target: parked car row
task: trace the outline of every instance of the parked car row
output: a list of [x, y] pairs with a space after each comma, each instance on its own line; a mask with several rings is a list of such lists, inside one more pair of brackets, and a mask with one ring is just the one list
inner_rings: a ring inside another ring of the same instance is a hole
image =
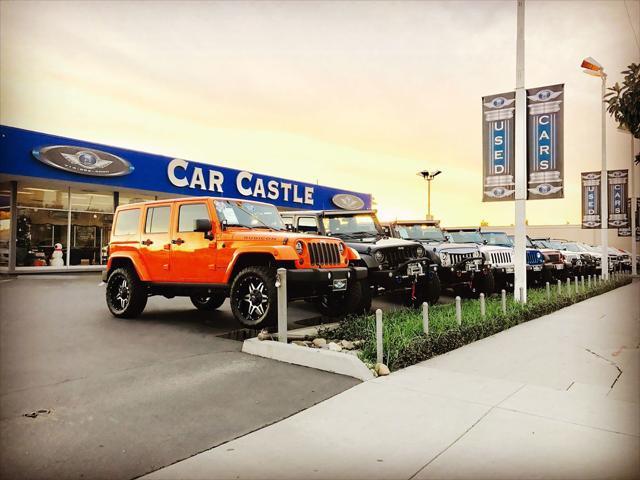
[[[273, 205], [259, 202], [207, 197], [195, 197], [125, 205], [117, 208], [103, 279], [106, 283], [106, 302], [111, 313], [118, 317], [135, 317], [144, 311], [149, 295], [188, 296], [197, 309], [217, 310], [228, 297], [234, 317], [243, 325], [255, 328], [273, 324], [277, 316], [277, 290], [284, 279], [278, 277], [277, 269], [286, 268], [288, 300], [304, 299], [314, 303], [323, 314], [333, 317], [370, 310], [373, 296], [390, 295], [405, 305], [417, 307], [424, 302], [436, 304], [443, 288], [462, 296], [488, 295], [503, 288], [512, 288], [514, 279], [513, 242], [504, 232], [475, 229], [441, 229], [437, 222], [423, 220], [397, 221], [382, 226], [373, 210], [278, 211]], [[540, 283], [576, 274], [597, 272], [600, 262], [596, 248], [579, 243], [548, 239], [529, 239], [527, 247], [527, 275], [531, 283]], [[612, 268], [630, 268], [630, 256], [620, 252], [611, 252]]]

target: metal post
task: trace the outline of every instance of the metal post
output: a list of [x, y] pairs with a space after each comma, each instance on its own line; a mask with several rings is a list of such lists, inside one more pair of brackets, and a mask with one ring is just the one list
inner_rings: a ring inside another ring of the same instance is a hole
[[427, 302], [423, 302], [422, 307], [422, 308], [423, 330], [426, 336], [429, 332], [429, 306]]
[[517, 43], [516, 47], [515, 124], [515, 192], [514, 273], [514, 292], [522, 291], [520, 302], [526, 303], [527, 286], [526, 271], [526, 227], [525, 223], [526, 215], [527, 181], [527, 126], [526, 121], [527, 115], [525, 81], [525, 0], [517, 0]]
[[375, 313], [376, 317], [376, 347], [377, 363], [383, 363], [383, 332], [382, 313], [382, 309], [377, 309]]
[[504, 289], [502, 289], [501, 293], [501, 297], [502, 313], [505, 314], [506, 314], [506, 290]]
[[583, 274], [581, 277], [581, 286], [583, 293], [585, 290], [585, 278]]
[[461, 316], [461, 297], [456, 295], [455, 299], [456, 305], [456, 318], [458, 326], [462, 325], [461, 324], [462, 317]]
[[480, 309], [481, 317], [485, 319], [486, 313], [485, 297], [484, 293], [480, 293], [479, 297], [480, 303]]
[[578, 278], [576, 275], [574, 278], [575, 285], [574, 283], [575, 290], [575, 294], [578, 294], [579, 282]]
[[550, 283], [548, 282], [546, 282], [546, 288], [547, 300], [549, 301], [551, 300], [551, 296]]
[[571, 278], [569, 277], [567, 277], [567, 293], [570, 297], [571, 293]]
[[431, 221], [431, 179], [427, 178], [428, 188], [428, 208], [427, 219]]
[[634, 179], [635, 175], [634, 137], [630, 131], [631, 149], [631, 161], [629, 173], [631, 205], [630, 213], [631, 217], [631, 222], [630, 222], [632, 234], [631, 238], [632, 244], [631, 248], [632, 266], [631, 275], [636, 276], [637, 272], [636, 254], [637, 256], [636, 216], [637, 204]]
[[604, 98], [606, 93], [606, 80], [607, 76], [602, 70], [601, 75], [602, 82], [601, 89], [601, 118], [602, 122], [601, 131], [602, 162], [601, 173], [601, 232], [602, 258], [601, 262], [604, 279], [607, 279], [609, 275], [608, 240], [608, 186], [607, 167], [606, 144], [606, 103]]
[[278, 290], [277, 296], [278, 304], [278, 340], [286, 344], [288, 340], [287, 335], [288, 320], [287, 317], [287, 270], [284, 268], [277, 269], [276, 286]]
[[588, 277], [588, 288], [591, 289], [592, 287], [592, 277], [591, 273]]
[[562, 292], [561, 291], [561, 287], [562, 283], [561, 280], [558, 279], [557, 282], [557, 286], [558, 296], [560, 296]]

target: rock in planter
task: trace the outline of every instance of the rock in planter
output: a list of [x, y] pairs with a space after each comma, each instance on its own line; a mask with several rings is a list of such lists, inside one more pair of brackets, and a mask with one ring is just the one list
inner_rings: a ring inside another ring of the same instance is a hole
[[258, 339], [262, 341], [271, 339], [271, 335], [268, 331], [267, 329], [262, 329], [259, 333], [257, 337]]
[[353, 350], [355, 347], [353, 342], [346, 340], [342, 340], [340, 343], [341, 347], [346, 350]]
[[381, 363], [377, 363], [375, 366], [375, 372], [380, 376], [385, 376], [390, 374], [390, 370], [389, 369], [385, 364]]
[[342, 351], [342, 347], [339, 345], [333, 342], [331, 342], [328, 344], [328, 348], [329, 350], [338, 352]]
[[326, 340], [323, 338], [317, 338], [312, 341], [312, 342], [315, 347], [319, 347], [319, 348], [327, 344]]

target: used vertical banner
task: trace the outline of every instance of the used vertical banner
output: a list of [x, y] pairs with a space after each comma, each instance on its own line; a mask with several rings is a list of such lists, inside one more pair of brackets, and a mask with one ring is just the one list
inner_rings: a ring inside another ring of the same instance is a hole
[[528, 148], [527, 157], [528, 175], [527, 196], [528, 200], [563, 198], [564, 164], [563, 156], [564, 152], [563, 142], [564, 84], [559, 84], [527, 90], [527, 120]]
[[483, 201], [496, 201], [515, 200], [515, 183], [514, 179], [515, 163], [514, 148], [515, 132], [515, 92], [483, 97], [482, 101], [483, 105]]
[[602, 224], [601, 211], [601, 171], [594, 172], [584, 172], [581, 174], [582, 194], [582, 229], [593, 229], [600, 228]]
[[628, 190], [628, 170], [611, 170], [607, 172], [607, 190], [609, 207], [608, 216], [608, 227], [612, 228], [627, 227], [629, 224], [629, 220], [627, 204]]

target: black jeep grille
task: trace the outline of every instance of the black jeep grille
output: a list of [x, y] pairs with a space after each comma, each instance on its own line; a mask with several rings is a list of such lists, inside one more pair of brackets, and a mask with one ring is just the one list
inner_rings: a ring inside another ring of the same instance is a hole
[[317, 242], [309, 242], [308, 244], [311, 262], [312, 265], [324, 266], [325, 265], [336, 265], [341, 264], [339, 249], [337, 243], [319, 241]]
[[554, 263], [558, 263], [561, 262], [560, 254], [552, 253], [546, 255], [548, 256], [550, 262]]
[[452, 265], [455, 265], [464, 260], [468, 258], [470, 258], [474, 257], [474, 253], [472, 252], [468, 252], [470, 253], [450, 253], [449, 256]]
[[384, 253], [384, 259], [382, 263], [389, 268], [396, 268], [401, 264], [409, 260], [416, 259], [417, 257], [417, 247], [403, 247], [401, 248], [388, 248], [380, 250]]

